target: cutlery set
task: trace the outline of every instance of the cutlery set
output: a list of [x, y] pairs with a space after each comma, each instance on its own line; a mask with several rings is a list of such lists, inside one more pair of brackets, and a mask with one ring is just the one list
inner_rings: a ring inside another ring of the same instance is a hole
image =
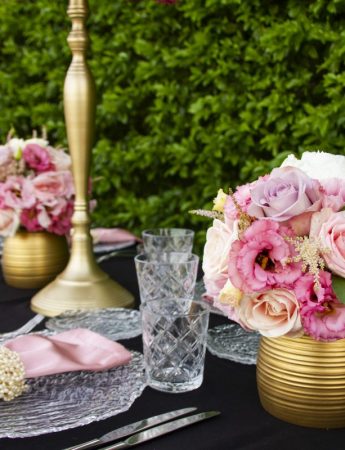
[[196, 410], [195, 406], [169, 412], [155, 416], [133, 423], [112, 431], [100, 437], [78, 445], [64, 449], [65, 450], [82, 450], [94, 448], [123, 438], [128, 437], [126, 440], [115, 443], [99, 448], [99, 450], [117, 450], [130, 448], [158, 437], [179, 429], [210, 418], [219, 415], [220, 411], [210, 411], [199, 413], [182, 418], [177, 418]]

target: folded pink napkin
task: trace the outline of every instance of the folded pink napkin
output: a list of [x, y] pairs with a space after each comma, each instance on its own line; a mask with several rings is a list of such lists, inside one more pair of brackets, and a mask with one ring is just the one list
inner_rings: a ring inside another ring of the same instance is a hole
[[133, 234], [126, 230], [119, 228], [96, 228], [91, 230], [92, 235], [94, 244], [103, 243], [116, 243], [129, 241], [133, 240], [134, 241], [140, 241], [140, 239]]
[[131, 353], [123, 346], [87, 329], [79, 328], [60, 333], [51, 337], [36, 334], [21, 336], [7, 342], [5, 346], [11, 350], [17, 352], [20, 356], [25, 368], [25, 377], [29, 378], [71, 371], [85, 370], [92, 371], [99, 371], [127, 364], [131, 359]]

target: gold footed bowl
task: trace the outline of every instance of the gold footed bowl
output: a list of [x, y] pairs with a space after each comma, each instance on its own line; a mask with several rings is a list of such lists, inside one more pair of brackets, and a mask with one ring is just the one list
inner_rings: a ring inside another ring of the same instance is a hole
[[54, 279], [65, 267], [68, 261], [69, 255], [68, 245], [65, 237], [45, 232], [36, 232], [18, 231], [14, 236], [5, 238], [3, 249], [2, 267], [4, 278], [8, 285], [19, 288], [40, 288], [44, 286]]
[[272, 415], [287, 422], [307, 427], [320, 428], [338, 428], [345, 427], [345, 339], [332, 342], [321, 342], [314, 340], [307, 336], [299, 338], [261, 338], [257, 364], [257, 383], [260, 400], [264, 409]]

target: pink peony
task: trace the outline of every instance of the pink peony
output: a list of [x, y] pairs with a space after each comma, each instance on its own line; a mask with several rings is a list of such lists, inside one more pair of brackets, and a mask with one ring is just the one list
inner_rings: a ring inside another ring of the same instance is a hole
[[49, 153], [47, 149], [39, 145], [34, 143], [30, 143], [25, 146], [23, 150], [23, 157], [28, 167], [34, 170], [39, 173], [44, 172], [51, 171], [55, 169], [53, 164]]
[[286, 289], [277, 288], [253, 295], [247, 295], [242, 298], [238, 310], [239, 321], [244, 324], [247, 329], [259, 331], [263, 336], [270, 337], [277, 337], [281, 336], [296, 337], [301, 336], [303, 332], [299, 310], [299, 306], [294, 292]]
[[263, 291], [278, 285], [291, 286], [301, 275], [300, 265], [295, 263], [285, 264], [286, 259], [293, 256], [293, 251], [290, 245], [284, 238], [290, 231], [284, 227], [281, 231], [278, 223], [271, 220], [257, 220], [246, 230], [242, 238], [233, 243], [229, 256], [229, 277], [233, 285], [245, 293], [250, 293]]
[[313, 237], [319, 238], [321, 245], [327, 250], [323, 252], [323, 256], [329, 269], [333, 272], [342, 277], [345, 277], [345, 211], [338, 212], [334, 213], [331, 209], [327, 208], [318, 213], [314, 214], [312, 219], [311, 226], [310, 236]]
[[252, 203], [248, 209], [248, 213], [254, 217], [263, 218], [267, 217], [279, 222], [284, 222], [305, 212], [320, 210], [322, 197], [319, 182], [310, 178], [303, 172], [297, 168], [289, 167], [273, 169], [268, 179], [259, 181], [255, 185], [251, 190]]
[[320, 283], [321, 287], [315, 291], [314, 286], [314, 280], [312, 276], [307, 274], [297, 281], [295, 288], [296, 295], [301, 305], [300, 309], [301, 313], [302, 323], [305, 330], [311, 337], [317, 340], [328, 341], [333, 341], [339, 339], [345, 338], [345, 305], [339, 302], [333, 291], [332, 286], [331, 273], [320, 270]]

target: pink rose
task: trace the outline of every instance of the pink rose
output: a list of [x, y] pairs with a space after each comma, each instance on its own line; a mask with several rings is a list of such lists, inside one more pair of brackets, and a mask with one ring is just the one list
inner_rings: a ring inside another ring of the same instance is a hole
[[320, 239], [321, 244], [327, 251], [321, 252], [329, 269], [336, 274], [342, 277], [345, 277], [345, 211], [338, 212], [334, 213], [331, 209], [327, 208], [313, 215], [311, 225], [310, 236], [315, 237]]
[[263, 291], [278, 285], [291, 286], [301, 275], [301, 269], [299, 264], [293, 263], [285, 264], [287, 258], [294, 256], [292, 246], [283, 238], [291, 232], [284, 226], [281, 230], [278, 223], [271, 220], [257, 220], [247, 229], [241, 239], [233, 242], [229, 257], [229, 277], [233, 285], [245, 293], [250, 293], [259, 291]]
[[41, 202], [46, 206], [54, 207], [57, 203], [58, 197], [65, 197], [70, 198], [74, 192], [73, 188], [71, 175], [70, 172], [44, 172], [39, 175], [33, 179], [33, 185], [36, 197]]
[[0, 209], [0, 235], [4, 237], [10, 236], [14, 235], [17, 230], [19, 226], [19, 219], [18, 215], [16, 211], [12, 209], [7, 208], [5, 209]]
[[204, 249], [203, 261], [204, 281], [207, 295], [213, 297], [217, 297], [220, 291], [224, 286], [228, 278], [228, 270], [229, 254], [231, 246], [235, 239], [237, 239], [237, 223], [233, 222], [232, 227], [215, 218], [213, 222], [213, 226], [208, 229], [206, 237], [206, 243]]
[[247, 295], [243, 297], [238, 309], [239, 320], [249, 329], [259, 331], [263, 336], [270, 337], [288, 336], [289, 337], [297, 337], [303, 335], [303, 330], [300, 317], [298, 302], [294, 293], [290, 290], [278, 288], [254, 295]]
[[345, 180], [337, 178], [329, 178], [321, 181], [321, 188], [324, 194], [322, 202], [322, 208], [331, 208], [335, 212], [339, 211], [344, 207], [345, 203]]
[[310, 178], [303, 172], [296, 168], [288, 167], [274, 169], [271, 173], [268, 179], [257, 182], [251, 190], [252, 203], [248, 209], [248, 213], [252, 216], [260, 218], [266, 217], [279, 222], [283, 222], [308, 211], [318, 211], [321, 207], [321, 202], [322, 196], [319, 190], [320, 186], [319, 182]]
[[33, 188], [32, 182], [30, 179], [19, 176], [9, 176], [5, 182], [0, 184], [0, 196], [3, 200], [2, 201], [6, 206], [14, 209], [19, 210], [32, 207], [35, 203], [34, 189]]
[[33, 143], [29, 143], [31, 144], [27, 144], [23, 150], [23, 157], [27, 165], [32, 169], [38, 172], [45, 172], [54, 170], [54, 166], [51, 159], [50, 155], [46, 148], [40, 146], [40, 145]]

